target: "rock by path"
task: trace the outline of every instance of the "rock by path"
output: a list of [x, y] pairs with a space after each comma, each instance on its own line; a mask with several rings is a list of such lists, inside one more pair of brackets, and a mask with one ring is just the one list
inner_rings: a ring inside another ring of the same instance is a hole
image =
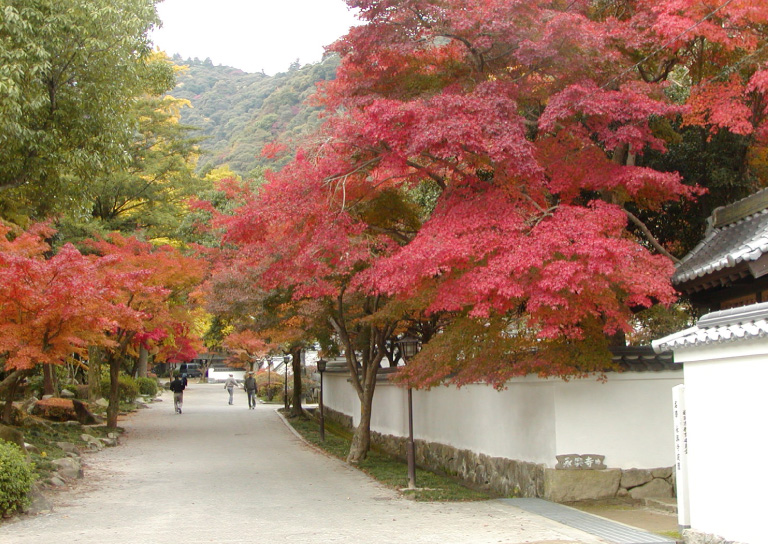
[[338, 460], [328, 457], [306, 445], [289, 431], [271, 406], [263, 405], [248, 411], [245, 394], [240, 390], [233, 407], [227, 404], [228, 395], [220, 385], [191, 384], [185, 393], [183, 414], [175, 415], [170, 395], [120, 422], [126, 429], [120, 446], [84, 457], [86, 478], [69, 493], [56, 495], [53, 512], [0, 525], [0, 540], [3, 544], [72, 543], [126, 544], [271, 543], [312, 544], [344, 543], [537, 544], [604, 544], [604, 540], [495, 501], [464, 503], [419, 503], [406, 499]]

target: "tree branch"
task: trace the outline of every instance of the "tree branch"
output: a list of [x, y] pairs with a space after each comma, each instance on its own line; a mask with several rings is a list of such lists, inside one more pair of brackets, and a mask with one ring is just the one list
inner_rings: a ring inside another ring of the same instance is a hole
[[625, 213], [631, 222], [642, 232], [645, 237], [658, 252], [671, 260], [675, 263], [679, 263], [680, 261], [665, 249], [653, 235], [645, 224], [641, 220], [628, 210], [624, 209]]

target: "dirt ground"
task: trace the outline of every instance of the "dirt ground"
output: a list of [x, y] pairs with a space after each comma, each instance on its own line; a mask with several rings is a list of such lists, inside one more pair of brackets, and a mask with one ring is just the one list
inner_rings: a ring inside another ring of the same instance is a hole
[[68, 543], [145, 544], [260, 543], [322, 544], [343, 543], [389, 544], [398, 542], [448, 544], [606, 544], [600, 538], [497, 501], [458, 503], [418, 503], [404, 498], [395, 490], [386, 488], [343, 462], [317, 452], [291, 433], [271, 406], [262, 405], [248, 411], [245, 393], [239, 390], [233, 406], [227, 405], [228, 395], [221, 385], [191, 384], [184, 396], [183, 415], [175, 414], [170, 394], [163, 395], [163, 400], [120, 421], [125, 430], [120, 446], [84, 456], [86, 478], [67, 492], [56, 494], [52, 513], [21, 518], [0, 525], [0, 541], [4, 544]]

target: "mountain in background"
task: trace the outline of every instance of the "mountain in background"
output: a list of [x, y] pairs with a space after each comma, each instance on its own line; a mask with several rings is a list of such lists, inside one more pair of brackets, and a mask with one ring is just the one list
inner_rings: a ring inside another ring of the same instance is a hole
[[171, 95], [191, 101], [192, 108], [184, 108], [181, 113], [181, 122], [199, 128], [204, 141], [200, 144], [204, 152], [198, 163], [201, 171], [226, 164], [235, 172], [244, 177], [252, 177], [262, 168], [278, 169], [290, 158], [272, 159], [260, 156], [263, 146], [277, 140], [294, 150], [296, 142], [319, 126], [318, 116], [320, 108], [310, 107], [305, 103], [307, 98], [314, 93], [318, 82], [334, 79], [339, 62], [337, 57], [329, 57], [322, 62], [301, 67], [295, 62], [286, 72], [270, 76], [263, 73], [247, 73], [235, 68], [224, 66], [214, 66], [211, 60], [183, 59], [176, 55], [173, 62], [188, 69], [178, 76], [178, 84]]

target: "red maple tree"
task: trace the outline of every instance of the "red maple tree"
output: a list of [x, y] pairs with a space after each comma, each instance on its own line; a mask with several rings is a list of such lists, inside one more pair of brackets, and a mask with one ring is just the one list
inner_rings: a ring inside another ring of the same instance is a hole
[[[217, 224], [226, 230], [225, 242], [238, 248], [237, 259], [258, 268], [261, 287], [289, 289], [295, 299], [325, 300], [335, 332], [344, 346], [363, 412], [356, 436], [366, 434], [376, 373], [393, 337], [413, 316], [447, 316], [446, 323], [402, 373], [411, 386], [429, 386], [448, 378], [460, 384], [481, 379], [500, 386], [517, 374], [580, 375], [604, 369], [610, 362], [607, 338], [628, 330], [633, 310], [676, 299], [668, 280], [674, 268], [662, 248], [628, 209], [659, 209], [665, 202], [694, 197], [699, 191], [683, 183], [679, 175], [641, 166], [645, 150], [665, 151], [663, 124], [682, 115], [715, 128], [758, 133], [764, 128], [766, 75], [758, 66], [728, 94], [706, 79], [690, 80], [691, 98], [687, 105], [669, 93], [669, 79], [694, 73], [697, 44], [705, 43], [714, 51], [707, 60], [748, 59], [766, 45], [755, 24], [765, 23], [768, 7], [735, 0], [720, 6], [688, 1], [639, 1], [614, 3], [487, 0], [347, 0], [364, 22], [330, 48], [343, 58], [336, 79], [325, 86], [317, 101], [326, 108], [326, 123], [315, 141], [254, 195], [244, 197], [234, 217], [220, 218]], [[368, 438], [361, 436], [350, 453], [350, 461], [364, 456]]]
[[88, 241], [87, 246], [103, 259], [111, 261], [110, 271], [134, 278], [132, 282], [124, 281], [117, 286], [118, 292], [114, 300], [142, 316], [140, 321], [121, 325], [115, 329], [106, 358], [109, 363], [111, 384], [107, 422], [109, 426], [116, 426], [119, 404], [118, 381], [121, 364], [141, 346], [154, 351], [167, 362], [179, 362], [191, 360], [202, 347], [202, 341], [193, 333], [194, 305], [188, 296], [201, 282], [206, 272], [206, 263], [192, 255], [187, 255], [171, 245], [158, 245], [114, 233], [107, 239]]
[[112, 268], [114, 261], [81, 254], [74, 246], [67, 244], [51, 256], [51, 247], [44, 241], [54, 233], [47, 225], [37, 225], [25, 231], [0, 224], [0, 343], [0, 352], [3, 356], [5, 370], [11, 372], [3, 383], [10, 392], [7, 398], [12, 398], [17, 383], [39, 365], [43, 365], [47, 391], [52, 393], [51, 365], [61, 364], [75, 353], [84, 357], [89, 346], [113, 347], [116, 343], [112, 335], [117, 328], [136, 326], [141, 322], [141, 315], [116, 299], [121, 286], [137, 281], [135, 275], [122, 273]]

